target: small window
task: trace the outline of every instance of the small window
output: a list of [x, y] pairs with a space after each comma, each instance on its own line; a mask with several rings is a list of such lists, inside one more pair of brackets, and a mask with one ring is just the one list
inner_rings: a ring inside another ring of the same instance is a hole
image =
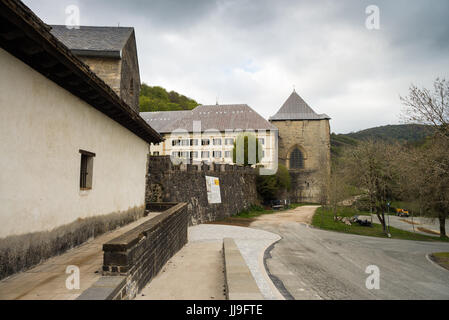
[[198, 152], [196, 151], [191, 151], [190, 153], [190, 157], [191, 159], [198, 158]]
[[209, 158], [210, 153], [208, 152], [210, 151], [202, 151], [201, 154], [201, 158]]
[[258, 138], [259, 143], [263, 145], [265, 144], [265, 139], [263, 138]]
[[225, 151], [225, 157], [227, 158], [231, 158], [232, 156], [232, 155], [231, 151]]
[[225, 141], [225, 145], [233, 145], [234, 143], [234, 139], [232, 138], [226, 138]]
[[197, 146], [198, 144], [198, 139], [190, 139], [190, 146]]
[[220, 158], [221, 156], [221, 151], [213, 151], [213, 157], [216, 158]]
[[204, 147], [204, 145], [209, 145], [210, 144], [210, 140], [208, 139], [202, 139], [201, 143]]
[[95, 154], [87, 151], [81, 150], [79, 151], [81, 154], [80, 177], [80, 189], [83, 190], [87, 190], [92, 189], [93, 165], [93, 159], [95, 156]]
[[213, 145], [221, 145], [221, 139], [217, 138], [215, 139], [213, 139]]

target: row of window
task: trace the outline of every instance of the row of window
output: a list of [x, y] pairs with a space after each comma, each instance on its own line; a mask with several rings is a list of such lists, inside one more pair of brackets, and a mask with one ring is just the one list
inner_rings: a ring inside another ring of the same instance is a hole
[[[193, 159], [194, 158], [198, 158], [199, 152], [197, 151], [174, 151], [173, 153], [172, 151], [172, 156], [180, 158], [189, 158]], [[215, 158], [221, 158], [223, 153], [221, 152], [223, 151], [212, 151], [212, 157]], [[201, 158], [210, 158], [211, 151], [201, 151]], [[232, 158], [232, 151], [225, 151], [223, 155], [227, 158]]]
[[[199, 139], [176, 139], [172, 140], [172, 146], [197, 146], [199, 142]], [[225, 138], [224, 140], [224, 144], [227, 145], [233, 145], [234, 143], [234, 138]], [[213, 138], [212, 141], [213, 145], [222, 145], [222, 139], [220, 138]], [[201, 146], [210, 145], [210, 139], [201, 139]], [[263, 138], [258, 138], [259, 141], [263, 146], [266, 140]]]
[[[184, 158], [188, 158], [192, 159], [194, 158], [198, 158], [199, 152], [197, 151], [173, 151], [172, 154], [173, 157]], [[223, 153], [222, 151], [212, 151], [212, 157], [215, 158], [221, 158]], [[201, 151], [201, 158], [210, 158], [211, 152], [209, 151]], [[224, 151], [224, 157], [227, 158], [232, 158], [232, 151]], [[262, 151], [262, 159], [265, 155], [265, 151]], [[156, 155], [155, 153], [154, 151], [153, 155]], [[157, 155], [159, 155], [158, 151]]]

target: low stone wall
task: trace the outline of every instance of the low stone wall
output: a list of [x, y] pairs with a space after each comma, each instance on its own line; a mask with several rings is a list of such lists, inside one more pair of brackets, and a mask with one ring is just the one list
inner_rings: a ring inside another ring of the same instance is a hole
[[[252, 205], [260, 203], [257, 193], [256, 186], [256, 180], [258, 173], [258, 170], [246, 167], [224, 164], [187, 164], [173, 165], [169, 156], [149, 156], [149, 170], [147, 178], [146, 203], [159, 202], [186, 202], [189, 219], [189, 223], [193, 225], [222, 219], [235, 214]], [[221, 195], [221, 204], [208, 204], [206, 185], [206, 176], [211, 176], [219, 178]]]
[[[106, 289], [105, 285], [94, 285], [82, 294], [78, 299], [131, 299], [160, 271], [167, 261], [187, 243], [187, 230], [188, 224], [186, 203], [175, 204], [150, 204], [150, 210], [168, 207], [165, 211], [135, 228], [108, 242], [103, 245], [104, 256], [103, 275], [101, 281], [105, 282], [104, 277], [126, 277], [126, 281], [117, 280], [118, 289], [112, 284], [111, 288]], [[107, 283], [113, 283], [108, 279]]]
[[225, 270], [226, 294], [227, 300], [263, 300], [263, 297], [248, 267], [235, 242], [232, 238], [223, 238], [223, 251]]

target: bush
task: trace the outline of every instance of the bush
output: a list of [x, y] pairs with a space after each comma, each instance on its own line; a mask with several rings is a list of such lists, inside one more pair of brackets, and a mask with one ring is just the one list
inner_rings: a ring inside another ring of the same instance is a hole
[[278, 169], [275, 175], [264, 176], [262, 175], [257, 177], [257, 190], [260, 195], [265, 201], [274, 200], [278, 198], [282, 193], [291, 189], [291, 178], [289, 173], [286, 167], [280, 164], [279, 163]]

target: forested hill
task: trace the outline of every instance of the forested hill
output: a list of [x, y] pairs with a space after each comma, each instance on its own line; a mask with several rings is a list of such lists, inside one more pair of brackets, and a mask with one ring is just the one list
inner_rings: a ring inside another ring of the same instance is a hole
[[380, 140], [394, 142], [392, 141], [397, 141], [410, 144], [416, 144], [422, 142], [426, 137], [432, 133], [432, 128], [429, 126], [414, 124], [406, 124], [402, 125], [389, 125], [372, 128], [346, 134], [337, 134], [333, 133], [331, 136], [331, 150], [332, 154], [337, 155], [341, 154], [341, 149], [345, 146], [357, 144], [357, 141], [368, 139]]
[[141, 86], [140, 96], [139, 100], [141, 112], [156, 111], [165, 111], [188, 110], [193, 109], [200, 104], [196, 102], [196, 101], [178, 93], [174, 91], [167, 92], [164, 88], [157, 86], [149, 86], [144, 83]]

